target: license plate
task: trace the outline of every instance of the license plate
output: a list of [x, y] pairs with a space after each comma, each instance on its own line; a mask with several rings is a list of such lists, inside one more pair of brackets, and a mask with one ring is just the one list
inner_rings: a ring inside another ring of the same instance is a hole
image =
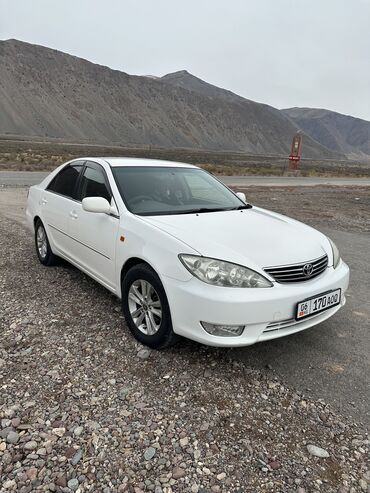
[[297, 304], [296, 317], [296, 321], [301, 319], [326, 310], [331, 308], [339, 304], [341, 300], [341, 289], [337, 289], [329, 292], [323, 293], [314, 297], [305, 300]]

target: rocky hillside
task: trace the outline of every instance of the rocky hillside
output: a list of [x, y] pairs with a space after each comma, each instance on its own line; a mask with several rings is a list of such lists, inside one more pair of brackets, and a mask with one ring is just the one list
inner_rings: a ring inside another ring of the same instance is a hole
[[[184, 70], [164, 75], [160, 80], [173, 87], [181, 88], [212, 100], [215, 106], [227, 103], [236, 111], [241, 112], [244, 116], [247, 127], [251, 129], [251, 138], [255, 138], [264, 139], [268, 142], [275, 136], [280, 135], [279, 140], [273, 146], [280, 146], [283, 142], [285, 145], [285, 154], [287, 153], [291, 138], [296, 131], [296, 124], [290, 125], [287, 119], [283, 119], [280, 111], [273, 107], [244, 98], [230, 91], [206, 82]], [[309, 151], [310, 155], [315, 154], [318, 149], [317, 143], [309, 139], [306, 143], [306, 152]], [[258, 152], [270, 152], [261, 150]], [[277, 152], [281, 152], [280, 147]]]
[[349, 157], [355, 158], [364, 157], [370, 157], [370, 122], [365, 120], [323, 109], [309, 108], [290, 108], [281, 111], [291, 119], [293, 123], [303, 130], [307, 134], [324, 146], [336, 152], [345, 154]]
[[[29, 137], [58, 138], [63, 140], [106, 144], [136, 145], [242, 151], [255, 154], [287, 154], [296, 127], [287, 117], [272, 107], [250, 101], [206, 83], [186, 73], [188, 80], [193, 80], [193, 88], [173, 82], [176, 74], [158, 78], [130, 75], [51, 49], [14, 40], [0, 41], [0, 135], [13, 135]], [[305, 141], [304, 157], [337, 157], [338, 153], [331, 151], [307, 137]]]

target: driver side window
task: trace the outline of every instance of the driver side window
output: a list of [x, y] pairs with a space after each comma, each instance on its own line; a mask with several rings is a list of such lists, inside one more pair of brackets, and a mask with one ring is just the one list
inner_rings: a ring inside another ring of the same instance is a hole
[[80, 192], [80, 198], [81, 200], [87, 197], [102, 197], [106, 199], [110, 204], [112, 195], [107, 185], [106, 179], [103, 170], [97, 167], [91, 167], [87, 165], [84, 171], [83, 175], [81, 179]]

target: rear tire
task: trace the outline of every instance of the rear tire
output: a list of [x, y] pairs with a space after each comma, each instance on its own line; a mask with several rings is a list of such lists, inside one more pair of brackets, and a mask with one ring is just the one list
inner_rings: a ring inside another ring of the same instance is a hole
[[58, 263], [59, 259], [56, 255], [54, 255], [51, 249], [44, 225], [40, 219], [37, 219], [35, 226], [35, 240], [36, 252], [40, 262], [46, 266], [53, 266]]
[[131, 332], [136, 339], [142, 343], [154, 349], [162, 349], [173, 345], [178, 341], [179, 337], [173, 331], [170, 311], [166, 295], [162, 284], [158, 276], [152, 268], [144, 263], [133, 266], [127, 273], [122, 282], [122, 307], [126, 322]]

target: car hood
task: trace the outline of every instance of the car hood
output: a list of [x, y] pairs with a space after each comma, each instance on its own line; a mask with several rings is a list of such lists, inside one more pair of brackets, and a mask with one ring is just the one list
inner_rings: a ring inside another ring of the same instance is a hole
[[295, 220], [257, 207], [240, 211], [225, 211], [210, 213], [172, 215], [164, 216], [141, 216], [144, 220], [182, 241], [195, 250], [199, 255], [225, 260], [252, 267], [259, 268], [298, 263], [313, 260], [327, 253], [331, 263], [331, 249], [330, 244], [326, 236], [314, 229]]

